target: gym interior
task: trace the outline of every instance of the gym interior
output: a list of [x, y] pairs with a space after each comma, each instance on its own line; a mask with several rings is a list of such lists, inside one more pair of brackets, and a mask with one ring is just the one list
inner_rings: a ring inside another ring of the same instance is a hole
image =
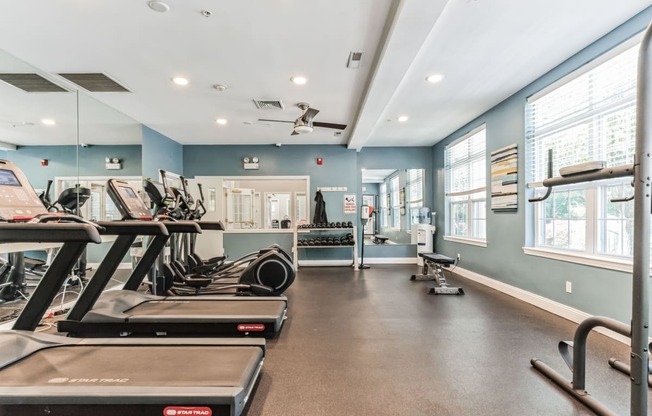
[[25, 0], [0, 5], [0, 415], [519, 415], [650, 414], [650, 227], [652, 162], [652, 1], [375, 0], [215, 2], [195, 0], [56, 2]]

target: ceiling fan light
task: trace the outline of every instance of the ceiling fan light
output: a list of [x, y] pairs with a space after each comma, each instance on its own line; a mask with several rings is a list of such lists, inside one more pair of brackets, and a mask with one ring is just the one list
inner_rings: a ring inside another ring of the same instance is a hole
[[310, 133], [313, 131], [313, 127], [305, 125], [296, 125], [293, 131], [299, 134]]

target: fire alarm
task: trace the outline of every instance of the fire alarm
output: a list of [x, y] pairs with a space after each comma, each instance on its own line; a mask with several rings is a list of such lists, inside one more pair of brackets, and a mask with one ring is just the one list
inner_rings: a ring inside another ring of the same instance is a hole
[[42, 159], [41, 162], [41, 166], [48, 166], [48, 159]]
[[316, 159], [317, 165], [323, 165], [323, 158], [320, 157]]

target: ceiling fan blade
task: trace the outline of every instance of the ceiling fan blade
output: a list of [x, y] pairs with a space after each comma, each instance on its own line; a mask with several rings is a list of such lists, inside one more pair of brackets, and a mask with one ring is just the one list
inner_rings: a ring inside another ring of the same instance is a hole
[[293, 130], [291, 134], [292, 136], [295, 135], [299, 135], [299, 133], [297, 133], [297, 132]]
[[330, 128], [334, 129], [343, 130], [347, 127], [347, 125], [341, 124], [332, 123], [318, 122], [313, 122], [313, 126], [316, 127]]
[[303, 114], [302, 118], [306, 124], [310, 124], [312, 120], [319, 112], [319, 110], [312, 108], [308, 108], [304, 114]]
[[290, 123], [292, 124], [296, 123], [294, 121], [280, 120], [262, 119], [258, 119], [258, 121], [265, 122], [275, 122]]

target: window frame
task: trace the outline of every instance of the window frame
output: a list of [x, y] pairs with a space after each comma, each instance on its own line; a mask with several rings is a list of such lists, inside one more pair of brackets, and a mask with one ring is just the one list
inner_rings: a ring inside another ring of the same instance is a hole
[[[608, 204], [606, 200], [608, 187], [621, 186], [625, 183], [631, 182], [631, 178], [617, 178], [608, 180], [561, 187], [552, 190], [552, 194], [572, 190], [585, 190], [585, 216], [584, 249], [580, 250], [556, 247], [540, 244], [542, 236], [542, 210], [545, 210], [545, 202], [535, 203], [526, 219], [532, 226], [532, 237], [523, 249], [525, 254], [621, 271], [631, 271], [632, 259], [629, 255], [604, 253], [604, 242], [600, 236], [604, 235], [607, 222], [614, 219], [602, 218], [602, 212]], [[531, 146], [528, 129], [533, 128], [528, 123], [528, 105], [565, 86], [586, 74], [626, 52], [641, 42], [643, 34], [638, 34], [604, 53], [595, 59], [549, 85], [527, 98], [525, 109], [526, 126], [525, 124], [526, 146]], [[592, 132], [603, 128], [600, 123], [616, 112], [605, 105], [602, 111], [596, 112], [585, 122], [590, 122]], [[543, 193], [542, 182], [531, 182], [527, 184], [528, 191], [531, 195]], [[600, 138], [592, 133], [590, 145], [599, 150]], [[526, 171], [528, 176], [534, 169], [530, 164], [534, 162], [526, 158]], [[621, 237], [621, 253], [624, 247], [623, 240], [626, 236], [623, 230]], [[574, 127], [567, 125], [560, 128], [559, 132]], [[621, 108], [631, 108], [628, 103]], [[634, 114], [636, 111], [636, 103], [634, 99]], [[628, 221], [621, 217], [619, 221]]]
[[[446, 215], [444, 240], [483, 247], [487, 246], [486, 226], [487, 210], [487, 191], [488, 187], [487, 182], [488, 178], [487, 173], [487, 151], [486, 136], [487, 132], [486, 123], [483, 123], [475, 128], [464, 134], [446, 146], [444, 154], [445, 205]], [[460, 167], [467, 166], [470, 171], [472, 168], [472, 164], [480, 160], [483, 161], [484, 182], [484, 186], [473, 188], [470, 177], [469, 188], [465, 190], [456, 192], [450, 192], [450, 175], [454, 167]], [[449, 166], [448, 158], [450, 149], [459, 144], [474, 137], [480, 133], [484, 133], [484, 147], [481, 158], [475, 158], [472, 154], [465, 163], [460, 164], [453, 166]], [[453, 205], [466, 205], [466, 227], [467, 231], [466, 235], [453, 234], [454, 222]], [[479, 220], [484, 222], [484, 237], [469, 235], [472, 231], [472, 226]], [[479, 202], [484, 203], [484, 214], [483, 218], [477, 218], [474, 214], [474, 204]], [[467, 196], [466, 200], [455, 200], [456, 197], [462, 197]], [[480, 194], [484, 194], [484, 196], [477, 197]]]

